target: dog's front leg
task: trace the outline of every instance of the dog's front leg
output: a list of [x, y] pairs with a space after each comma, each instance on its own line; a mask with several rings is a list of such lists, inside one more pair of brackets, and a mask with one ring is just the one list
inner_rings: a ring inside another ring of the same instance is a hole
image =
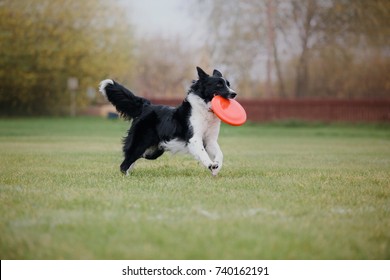
[[218, 164], [211, 161], [211, 160], [204, 146], [203, 145], [203, 140], [199, 138], [191, 138], [187, 146], [190, 153], [207, 168], [211, 171], [214, 176], [216, 175], [215, 170], [219, 169], [218, 168]]
[[223, 154], [218, 143], [216, 141], [212, 141], [208, 143], [206, 143], [206, 150], [209, 156], [214, 162], [214, 163], [218, 165], [218, 168], [213, 171], [213, 176], [217, 175], [220, 170], [221, 170], [223, 162]]

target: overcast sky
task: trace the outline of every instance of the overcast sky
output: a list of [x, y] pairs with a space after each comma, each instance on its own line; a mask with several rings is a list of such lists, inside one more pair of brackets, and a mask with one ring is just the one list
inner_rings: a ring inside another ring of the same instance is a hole
[[[131, 21], [135, 28], [136, 35], [142, 37], [159, 36], [168, 39], [180, 39], [179, 41], [182, 46], [189, 47], [194, 46], [193, 50], [197, 50], [205, 43], [205, 39], [207, 35], [207, 25], [206, 18], [198, 12], [198, 17], [197, 19], [191, 10], [197, 1], [181, 0], [120, 0], [125, 6]], [[258, 72], [262, 72], [265, 65], [265, 61], [263, 57], [259, 57], [258, 69], [252, 71], [253, 75], [258, 75]], [[199, 64], [199, 57], [196, 55], [194, 64]], [[216, 67], [222, 67], [218, 64], [213, 66]], [[218, 68], [223, 71], [223, 68]]]
[[159, 35], [165, 37], [185, 37], [192, 33], [193, 29], [192, 19], [190, 15], [189, 5], [190, 1], [176, 0], [122, 0], [122, 3], [126, 3], [126, 4], [131, 21], [135, 26], [137, 35]]

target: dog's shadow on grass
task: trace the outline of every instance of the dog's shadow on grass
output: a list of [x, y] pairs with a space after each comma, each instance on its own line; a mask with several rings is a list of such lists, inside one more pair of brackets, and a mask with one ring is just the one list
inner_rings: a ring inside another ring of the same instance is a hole
[[155, 178], [181, 178], [179, 177], [186, 178], [196, 178], [208, 176], [212, 177], [211, 173], [207, 170], [203, 170], [202, 168], [195, 166], [193, 168], [180, 166], [170, 164], [166, 166], [144, 166], [136, 168], [128, 175], [125, 175], [125, 177], [134, 178], [150, 178], [148, 179]]
[[[178, 164], [176, 163], [158, 164], [141, 164], [137, 166], [127, 175], [123, 175], [123, 178], [131, 180], [132, 178], [139, 180], [145, 179], [152, 180], [170, 180], [185, 179], [201, 181], [208, 181], [206, 180], [218, 181], [224, 179], [226, 180], [231, 179], [235, 179], [244, 178], [248, 176], [252, 176], [255, 174], [249, 174], [240, 170], [236, 169], [232, 167], [226, 166], [226, 168], [222, 168], [220, 172], [217, 176], [213, 176], [210, 171], [203, 167], [202, 165], [195, 162], [189, 163]], [[262, 174], [256, 174], [257, 176]]]
[[[253, 175], [253, 169], [249, 168], [249, 166], [244, 166], [241, 164], [238, 168], [235, 164], [227, 162], [223, 167], [217, 176], [212, 176], [211, 172], [200, 163], [194, 160], [190, 157], [185, 157], [164, 155], [162, 158], [152, 161], [141, 159], [137, 161], [134, 167], [128, 175], [123, 175], [124, 180], [129, 179], [127, 180], [136, 179], [141, 181], [148, 180], [162, 180], [169, 182], [170, 179], [175, 180], [182, 178], [183, 179], [202, 181], [209, 179], [215, 181], [222, 179], [237, 179], [249, 176], [260, 176], [258, 169]], [[119, 172], [119, 170], [114, 172]]]

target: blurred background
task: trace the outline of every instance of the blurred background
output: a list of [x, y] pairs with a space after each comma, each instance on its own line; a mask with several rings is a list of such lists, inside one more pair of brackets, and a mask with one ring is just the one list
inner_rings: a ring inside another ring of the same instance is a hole
[[159, 1], [147, 0], [132, 1], [118, 0], [0, 0], [0, 116], [29, 115], [76, 115], [88, 112], [88, 108], [100, 107], [105, 101], [97, 92], [98, 81], [107, 78], [112, 78], [132, 89], [138, 95], [157, 100], [180, 100], [185, 96], [187, 88], [196, 77], [195, 67], [199, 66], [210, 72], [215, 68], [220, 69], [239, 93], [239, 100], [256, 105], [248, 109], [249, 116], [254, 116], [257, 110], [272, 110], [275, 118], [275, 110], [286, 111], [287, 104], [302, 104], [308, 108], [315, 108], [316, 104], [327, 104], [328, 111], [342, 103], [341, 111], [345, 111], [350, 103], [352, 107], [371, 108], [380, 113], [381, 120], [390, 121], [390, 0], [192, 0], [188, 1], [170, 0]]

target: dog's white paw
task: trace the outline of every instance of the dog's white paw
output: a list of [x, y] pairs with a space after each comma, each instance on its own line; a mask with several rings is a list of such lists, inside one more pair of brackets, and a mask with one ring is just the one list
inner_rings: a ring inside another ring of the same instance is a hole
[[217, 176], [217, 175], [219, 172], [222, 166], [217, 162], [213, 162], [213, 163], [208, 166], [210, 167], [208, 167], [211, 172], [213, 176]]

